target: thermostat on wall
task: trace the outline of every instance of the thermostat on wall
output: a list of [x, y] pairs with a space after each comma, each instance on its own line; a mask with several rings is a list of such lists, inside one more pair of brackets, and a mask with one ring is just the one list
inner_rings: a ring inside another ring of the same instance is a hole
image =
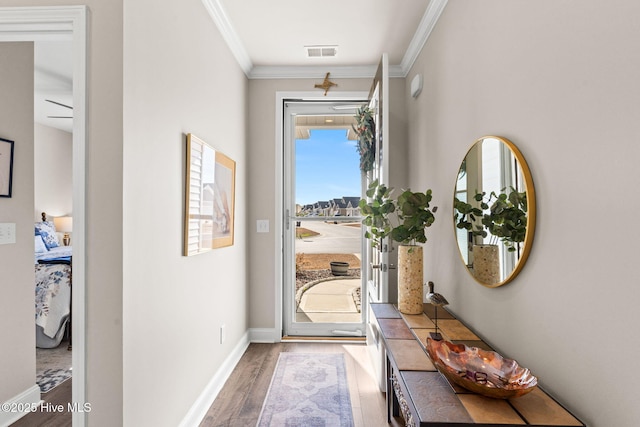
[[412, 80], [410, 89], [411, 91], [411, 96], [416, 99], [421, 92], [423, 86], [423, 82], [422, 75], [420, 74], [416, 74]]

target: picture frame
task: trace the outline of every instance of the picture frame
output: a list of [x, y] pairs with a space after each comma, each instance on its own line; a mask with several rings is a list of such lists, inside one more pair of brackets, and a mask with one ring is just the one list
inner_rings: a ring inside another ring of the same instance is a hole
[[221, 152], [216, 150], [215, 163], [215, 183], [216, 195], [214, 205], [214, 209], [217, 225], [214, 229], [213, 236], [213, 248], [232, 246], [234, 242], [235, 192], [235, 176], [236, 162]]
[[235, 161], [214, 148], [190, 132], [187, 136], [186, 161], [185, 197], [184, 242], [183, 255], [189, 256], [207, 252], [213, 249], [233, 245], [234, 239], [235, 179]]
[[12, 187], [13, 165], [14, 141], [2, 138], [0, 138], [0, 197], [8, 198], [12, 197]]

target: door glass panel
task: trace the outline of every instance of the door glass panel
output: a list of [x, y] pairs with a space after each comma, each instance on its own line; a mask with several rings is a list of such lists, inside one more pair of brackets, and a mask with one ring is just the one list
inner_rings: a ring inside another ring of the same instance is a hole
[[[295, 241], [296, 271], [296, 321], [318, 323], [361, 323], [360, 304], [361, 293], [360, 268], [361, 233], [359, 207], [361, 180], [359, 169], [359, 160], [354, 141], [348, 139], [349, 131], [342, 129], [319, 128], [295, 133], [300, 137], [295, 140], [295, 163], [296, 237]], [[337, 116], [332, 118], [323, 117], [320, 121], [339, 122], [350, 122], [350, 116], [344, 117]], [[297, 117], [296, 123], [299, 128], [306, 130], [306, 125], [311, 117]]]
[[285, 310], [290, 310], [289, 317], [285, 311], [285, 334], [308, 336], [359, 336], [363, 334], [361, 262], [362, 234], [359, 206], [362, 184], [355, 134], [352, 129], [355, 108], [344, 112], [334, 110], [324, 102], [317, 106], [309, 105], [293, 108], [296, 112], [291, 115], [294, 135], [289, 158], [290, 167], [288, 192], [291, 196], [288, 232], [294, 235], [284, 240], [291, 243], [287, 256], [293, 257], [294, 272], [284, 272], [294, 283], [285, 286], [285, 291], [290, 293], [284, 302]]

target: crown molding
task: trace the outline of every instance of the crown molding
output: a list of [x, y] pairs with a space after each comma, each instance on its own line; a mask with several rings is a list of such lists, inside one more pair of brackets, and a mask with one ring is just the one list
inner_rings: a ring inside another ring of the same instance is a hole
[[202, 0], [202, 2], [209, 14], [218, 28], [231, 51], [241, 68], [248, 77], [254, 65], [253, 64], [246, 50], [232, 24], [227, 14], [219, 0]]
[[[218, 28], [227, 44], [246, 76], [250, 79], [277, 79], [316, 78], [329, 72], [333, 78], [373, 78], [378, 65], [361, 66], [254, 66], [246, 50], [219, 0], [202, 0], [205, 7]], [[406, 77], [430, 35], [446, 5], [448, 0], [432, 0], [429, 4], [411, 41], [400, 65], [390, 65], [389, 70], [390, 78], [402, 78]]]
[[[251, 79], [279, 79], [283, 78], [290, 79], [317, 78], [324, 76], [327, 72], [331, 73], [331, 78], [372, 78], [375, 76], [377, 65], [369, 66], [255, 66], [250, 72], [248, 76]], [[399, 66], [390, 66], [390, 77], [404, 77]]]
[[436, 24], [446, 5], [449, 0], [431, 0], [424, 14], [413, 38], [409, 45], [401, 63], [400, 67], [403, 73], [403, 77], [406, 77], [428, 39]]

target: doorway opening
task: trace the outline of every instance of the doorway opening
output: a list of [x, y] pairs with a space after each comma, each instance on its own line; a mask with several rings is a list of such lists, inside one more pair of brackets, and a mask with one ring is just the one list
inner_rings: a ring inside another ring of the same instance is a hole
[[363, 180], [359, 167], [359, 156], [357, 150], [357, 135], [353, 129], [355, 111], [364, 101], [351, 102], [286, 100], [284, 106], [285, 117], [284, 148], [284, 207], [286, 214], [284, 229], [284, 293], [283, 300], [284, 336], [320, 336], [325, 337], [364, 336], [364, 321], [362, 305], [363, 282], [360, 269], [363, 242], [359, 204], [362, 193]]
[[[86, 94], [87, 78], [86, 74], [87, 30], [87, 6], [53, 6], [51, 7], [0, 8], [0, 41], [29, 41], [33, 42], [69, 40], [72, 44], [73, 77], [72, 84], [72, 103], [74, 110], [72, 128], [72, 156], [73, 182], [72, 187], [73, 209], [73, 290], [72, 294], [73, 340], [72, 365], [73, 369], [71, 401], [82, 406], [86, 401], [85, 358], [86, 352], [85, 331], [85, 239], [86, 135], [87, 98]], [[38, 404], [40, 400], [40, 388], [35, 384], [13, 402], [19, 404]], [[73, 426], [84, 426], [86, 421], [86, 413], [82, 411], [74, 411], [71, 415]], [[17, 420], [22, 414], [13, 413], [7, 418], [0, 414], [0, 424]]]

